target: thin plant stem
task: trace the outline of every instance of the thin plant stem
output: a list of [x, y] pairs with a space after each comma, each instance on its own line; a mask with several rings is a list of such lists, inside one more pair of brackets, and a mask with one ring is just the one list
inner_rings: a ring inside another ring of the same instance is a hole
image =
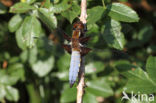
[[[79, 79], [78, 77], [79, 81], [77, 88], [77, 103], [82, 103], [83, 102], [83, 98], [85, 85], [85, 57], [83, 57], [85, 56], [81, 57], [81, 63], [79, 73]], [[79, 18], [82, 23], [86, 25], [87, 21], [86, 18], [87, 20], [87, 0], [81, 0], [81, 13], [80, 18]]]
[[105, 10], [106, 8], [106, 4], [105, 6], [104, 0], [102, 0], [102, 3]]

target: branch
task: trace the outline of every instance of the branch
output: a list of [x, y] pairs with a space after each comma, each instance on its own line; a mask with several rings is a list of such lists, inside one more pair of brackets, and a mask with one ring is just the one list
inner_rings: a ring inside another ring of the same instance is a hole
[[79, 19], [81, 19], [79, 20], [83, 22], [82, 23], [86, 24], [87, 22], [86, 18], [87, 20], [87, 0], [81, 0], [81, 14]]
[[77, 103], [82, 103], [83, 99], [84, 90], [85, 84], [85, 76], [84, 78], [85, 74], [85, 59], [83, 56], [81, 59], [81, 64], [79, 74], [79, 82], [77, 88]]
[[[79, 73], [79, 82], [77, 88], [77, 103], [82, 103], [83, 99], [84, 90], [85, 84], [85, 76], [84, 78], [85, 74], [85, 58], [83, 57], [81, 57], [81, 63]], [[87, 22], [86, 18], [87, 20], [87, 9], [86, 11], [87, 7], [87, 0], [81, 0], [81, 14], [79, 20], [80, 18], [80, 22], [81, 20], [83, 24], [86, 24]]]

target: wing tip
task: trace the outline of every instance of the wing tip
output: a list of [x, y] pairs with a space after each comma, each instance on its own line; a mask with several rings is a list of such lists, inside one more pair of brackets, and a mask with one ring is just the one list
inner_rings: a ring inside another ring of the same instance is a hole
[[70, 84], [70, 88], [74, 87], [73, 86], [73, 84]]
[[70, 88], [72, 88], [75, 82], [74, 80], [74, 82], [70, 81]]

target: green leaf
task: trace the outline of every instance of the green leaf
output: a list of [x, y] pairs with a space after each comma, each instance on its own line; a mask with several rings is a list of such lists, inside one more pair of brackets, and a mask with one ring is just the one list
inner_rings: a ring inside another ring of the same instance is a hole
[[31, 4], [35, 2], [37, 0], [26, 0], [26, 3]]
[[47, 60], [43, 61], [40, 60], [36, 62], [38, 63], [33, 64], [32, 67], [33, 71], [40, 77], [43, 77], [49, 73], [52, 69], [54, 65], [54, 57], [50, 56], [52, 57], [49, 57]]
[[22, 32], [21, 30], [22, 34], [22, 41], [20, 42], [23, 42], [25, 46], [30, 48], [34, 46], [35, 44], [36, 46], [35, 42], [37, 41], [36, 38], [40, 36], [41, 30], [42, 29], [41, 26], [40, 22], [34, 17], [32, 16], [27, 16], [24, 20], [24, 21], [21, 28], [22, 28]]
[[[4, 74], [6, 74], [6, 71], [3, 70], [0, 70], [0, 84], [4, 84], [7, 83], [8, 80], [7, 79], [8, 79], [8, 76]], [[6, 80], [7, 80], [7, 81]]]
[[25, 79], [25, 74], [23, 65], [19, 63], [15, 63], [17, 64], [10, 65], [8, 68], [8, 69], [7, 73], [10, 77], [15, 79], [16, 78], [18, 80], [20, 80], [24, 81]]
[[94, 23], [95, 24], [87, 24], [87, 30], [88, 28], [87, 34], [98, 33], [99, 33], [99, 26], [98, 25]]
[[14, 15], [11, 19], [10, 19], [8, 27], [10, 31], [10, 32], [14, 32], [19, 28], [22, 23], [23, 19], [22, 18], [19, 14]]
[[121, 73], [124, 72], [131, 70], [134, 68], [136, 68], [138, 67], [133, 65], [129, 63], [131, 62], [124, 60], [120, 60], [114, 63], [114, 64], [119, 72]]
[[9, 60], [9, 63], [12, 64], [19, 62], [19, 57], [15, 56], [13, 58], [12, 56]]
[[124, 47], [125, 43], [125, 39], [123, 33], [121, 31], [121, 26], [119, 22], [112, 19], [111, 20], [107, 20], [104, 24], [105, 25], [101, 28], [105, 30], [102, 30], [103, 36], [103, 37], [109, 46], [114, 48], [122, 50]]
[[6, 52], [3, 54], [5, 59], [8, 60], [11, 58], [10, 53], [8, 52]]
[[86, 91], [91, 93], [96, 96], [100, 96], [107, 97], [113, 95], [113, 92], [111, 88], [107, 82], [106, 83], [105, 79], [98, 79], [96, 80], [87, 82], [87, 86], [88, 86], [86, 89]]
[[26, 50], [27, 47], [26, 46], [22, 38], [23, 38], [22, 33], [23, 27], [21, 26], [16, 32], [16, 41], [19, 48], [23, 50]]
[[27, 3], [24, 3], [20, 2], [18, 3], [17, 3], [10, 8], [9, 12], [12, 13], [24, 13], [30, 10], [34, 10], [36, 8], [32, 6]]
[[61, 13], [61, 15], [67, 19], [71, 24], [75, 18], [78, 17], [79, 13], [80, 15], [80, 9], [79, 5], [75, 4], [72, 4], [72, 8], [69, 10], [67, 10]]
[[10, 86], [6, 86], [5, 88], [6, 92], [6, 98], [11, 101], [16, 101], [17, 102], [19, 98], [19, 93], [17, 89]]
[[156, 51], [156, 45], [153, 44], [151, 45], [147, 48], [147, 52], [150, 53], [155, 53]]
[[70, 55], [66, 53], [65, 55], [61, 56], [62, 57], [58, 59], [60, 60], [57, 61], [57, 67], [60, 71], [64, 71], [69, 69], [70, 63]]
[[87, 64], [85, 69], [86, 71], [85, 70], [86, 74], [97, 73], [104, 70], [104, 63], [102, 62], [97, 61], [95, 62], [94, 62]]
[[146, 69], [148, 73], [150, 78], [156, 83], [156, 57], [154, 57], [150, 56], [147, 60], [146, 67]]
[[52, 30], [57, 27], [57, 19], [53, 13], [54, 12], [50, 12], [50, 10], [45, 8], [40, 8], [38, 12], [39, 16], [39, 17], [43, 23], [45, 23], [47, 27], [51, 30]]
[[133, 91], [135, 93], [139, 93], [137, 92], [144, 93], [151, 93], [156, 92], [156, 87], [155, 89], [156, 83], [152, 81], [152, 80], [145, 71], [143, 71], [140, 67], [132, 65], [133, 64], [127, 63], [120, 63], [116, 65], [117, 69], [121, 72], [120, 73], [128, 78], [128, 81], [125, 87], [126, 88], [128, 89], [125, 91], [131, 93]]
[[23, 64], [24, 63], [28, 60], [28, 52], [29, 51], [25, 50], [20, 54], [20, 58]]
[[51, 4], [50, 5], [50, 0], [45, 0], [43, 5], [45, 8], [49, 8]]
[[11, 65], [6, 69], [8, 70], [0, 70], [0, 84], [11, 85], [12, 85], [16, 84], [18, 80], [24, 80], [25, 78], [24, 74], [23, 65], [18, 63]]
[[32, 47], [34, 48], [29, 49], [28, 53], [29, 51], [29, 57], [28, 61], [31, 66], [37, 61], [37, 57], [38, 51], [37, 47]]
[[[56, 4], [61, 0], [53, 0], [54, 4]], [[66, 0], [62, 0], [64, 1]]]
[[5, 94], [6, 96], [5, 86], [1, 84], [0, 85], [0, 102], [3, 98], [4, 100]]
[[61, 93], [61, 103], [68, 103], [72, 102], [76, 100], [76, 88], [69, 88], [65, 90]]
[[1, 3], [0, 4], [0, 14], [5, 14], [7, 11], [7, 7], [5, 6]]
[[6, 72], [1, 70], [0, 73], [1, 74], [0, 79], [0, 84], [8, 85], [12, 85], [16, 83], [18, 79], [15, 77], [12, 78], [12, 77], [6, 74]]
[[[68, 81], [69, 79], [69, 70], [68, 70], [61, 72], [56, 72], [58, 73], [55, 72], [51, 74], [53, 76], [58, 78], [62, 81]], [[69, 69], [69, 68], [68, 67], [68, 69]]]
[[101, 6], [98, 6], [94, 7], [90, 9], [87, 10], [88, 17], [87, 22], [89, 24], [93, 24], [97, 22], [97, 21], [101, 19], [104, 12], [104, 8]]
[[129, 22], [138, 22], [139, 20], [139, 18], [136, 12], [129, 7], [123, 4], [119, 3], [115, 3], [111, 4], [107, 6], [108, 15], [112, 18], [118, 21]]
[[29, 103], [41, 103], [41, 99], [42, 100], [39, 93], [36, 91], [36, 88], [33, 83], [29, 84], [31, 83], [28, 84], [27, 82], [26, 86], [29, 97]]
[[95, 97], [93, 94], [86, 92], [88, 93], [85, 93], [83, 101], [83, 103], [98, 103], [96, 99], [96, 95]]
[[140, 32], [136, 35], [138, 35], [138, 39], [143, 43], [145, 43], [149, 41], [152, 36], [154, 30], [153, 29], [152, 25], [148, 25], [144, 27], [139, 31]]
[[155, 89], [156, 83], [155, 83], [150, 79], [152, 78], [149, 78], [148, 74], [141, 69], [135, 69], [137, 70], [130, 71], [128, 75], [127, 76], [129, 80], [128, 81], [125, 87], [126, 89], [127, 87], [127, 92], [135, 91], [134, 92], [134, 93], [138, 93], [138, 91], [141, 93], [152, 93], [156, 92], [156, 87]]
[[63, 0], [62, 2], [58, 4], [53, 6], [53, 5], [49, 8], [50, 10], [50, 12], [56, 13], [60, 13], [70, 8], [71, 6], [71, 4], [68, 4], [68, 1], [70, 0]]

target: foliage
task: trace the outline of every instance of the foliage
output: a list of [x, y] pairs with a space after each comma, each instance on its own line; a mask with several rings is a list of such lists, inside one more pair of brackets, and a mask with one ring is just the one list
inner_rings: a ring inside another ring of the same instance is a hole
[[[16, 2], [9, 1], [14, 4], [8, 8], [4, 3], [0, 3], [0, 58], [0, 101], [3, 103], [7, 102], [32, 103], [66, 103], [75, 102], [76, 98], [76, 83], [73, 88], [69, 88], [68, 75], [70, 60], [70, 55], [62, 49], [63, 40], [62, 31], [64, 31], [71, 36], [72, 30], [72, 24], [77, 21], [80, 14], [80, 0], [24, 0], [18, 1]], [[119, 0], [120, 2], [113, 2], [110, 0], [88, 0], [87, 11], [88, 15], [87, 22], [88, 31], [86, 35], [91, 36], [91, 39], [87, 45], [93, 50], [86, 57], [86, 85], [83, 103], [97, 103], [101, 101], [111, 103], [121, 103], [122, 91], [126, 88], [126, 93], [131, 93], [131, 91], [148, 94], [156, 93], [156, 57], [154, 56], [156, 53], [156, 45], [154, 44], [155, 40], [154, 21], [155, 14], [149, 11], [145, 13], [136, 8], [133, 5], [130, 7], [125, 4], [128, 3], [133, 4], [133, 2], [128, 2], [128, 0]], [[136, 2], [140, 4], [141, 0]], [[125, 3], [120, 3], [121, 1]], [[129, 101], [124, 102], [128, 103]], [[135, 10], [131, 9], [135, 8]]]

